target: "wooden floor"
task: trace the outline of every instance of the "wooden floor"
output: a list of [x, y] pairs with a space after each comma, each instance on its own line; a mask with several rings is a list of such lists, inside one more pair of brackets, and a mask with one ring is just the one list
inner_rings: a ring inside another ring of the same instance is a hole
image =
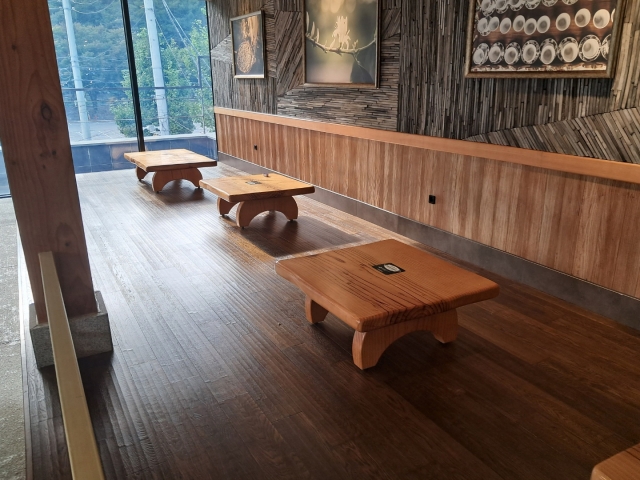
[[[78, 181], [96, 288], [103, 292], [116, 345], [114, 353], [80, 361], [91, 414], [108, 478], [279, 479], [587, 479], [594, 464], [640, 441], [640, 334], [537, 291], [480, 271], [502, 285], [498, 299], [461, 308], [459, 340], [444, 347], [424, 331], [403, 338], [389, 348], [377, 367], [363, 373], [351, 363], [352, 331], [330, 314], [325, 323], [310, 327], [304, 317], [304, 295], [273, 272], [276, 259], [387, 238], [411, 241], [303, 197], [298, 223], [287, 223], [282, 215], [264, 214], [243, 231], [216, 213], [215, 196], [176, 181], [157, 195], [131, 171], [79, 175]], [[37, 371], [32, 354], [27, 356], [34, 479], [71, 478], [52, 368]], [[223, 166], [205, 170], [205, 177], [238, 174], [236, 170]]]

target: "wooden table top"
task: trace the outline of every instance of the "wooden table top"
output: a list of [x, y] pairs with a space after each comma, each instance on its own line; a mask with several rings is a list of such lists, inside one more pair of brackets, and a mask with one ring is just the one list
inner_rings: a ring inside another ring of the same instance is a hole
[[185, 149], [174, 149], [170, 150], [163, 150], [125, 153], [124, 158], [133, 163], [140, 168], [148, 172], [168, 170], [174, 170], [177, 168], [192, 168], [216, 166], [218, 162], [207, 157]]
[[[468, 304], [496, 297], [499, 292], [499, 286], [490, 280], [460, 268], [423, 251], [395, 240], [386, 240], [365, 245], [335, 250], [320, 254], [279, 261], [276, 265], [276, 272], [296, 285], [313, 300], [358, 331], [365, 332], [414, 318], [436, 314]], [[372, 267], [390, 263], [405, 271], [387, 275]]]
[[592, 473], [591, 480], [637, 480], [640, 476], [640, 444], [639, 444], [604, 461], [596, 466]]
[[311, 193], [315, 192], [315, 186], [280, 175], [271, 173], [268, 177], [261, 174], [255, 175], [209, 179], [201, 180], [200, 186], [210, 191], [228, 202], [235, 203], [250, 200], [254, 200], [277, 197], [292, 196]]

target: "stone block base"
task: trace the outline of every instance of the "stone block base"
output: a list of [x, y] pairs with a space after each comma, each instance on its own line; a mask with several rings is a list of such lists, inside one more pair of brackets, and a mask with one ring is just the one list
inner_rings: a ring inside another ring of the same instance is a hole
[[[108, 315], [101, 293], [95, 291], [98, 308], [98, 313], [71, 318], [69, 322], [77, 359], [101, 353], [112, 351], [113, 347]], [[54, 364], [50, 333], [48, 324], [38, 324], [35, 312], [35, 306], [30, 304], [30, 334], [38, 368], [42, 368]]]

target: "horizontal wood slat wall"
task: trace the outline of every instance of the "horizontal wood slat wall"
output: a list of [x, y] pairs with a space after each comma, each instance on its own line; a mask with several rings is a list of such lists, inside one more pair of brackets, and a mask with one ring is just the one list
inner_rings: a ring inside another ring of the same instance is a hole
[[[224, 114], [216, 112], [220, 151], [428, 225], [462, 236], [622, 293], [640, 298], [640, 249], [637, 242], [640, 235], [640, 185], [577, 175], [482, 158], [324, 132]], [[430, 193], [437, 196], [437, 205], [429, 205], [427, 197]]]

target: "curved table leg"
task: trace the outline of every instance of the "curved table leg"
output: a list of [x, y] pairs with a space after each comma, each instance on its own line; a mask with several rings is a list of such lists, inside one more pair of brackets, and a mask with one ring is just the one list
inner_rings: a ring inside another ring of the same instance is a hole
[[201, 172], [196, 168], [189, 168], [187, 169], [164, 170], [155, 172], [152, 181], [152, 188], [157, 193], [163, 189], [165, 185], [171, 181], [182, 179], [190, 181], [196, 188], [200, 189], [199, 181], [203, 179]]
[[318, 304], [314, 302], [311, 298], [307, 296], [305, 303], [305, 311], [307, 320], [312, 324], [323, 322], [329, 312]]
[[268, 211], [278, 211], [284, 214], [289, 221], [298, 218], [298, 207], [293, 197], [279, 197], [257, 200], [249, 200], [240, 203], [236, 215], [236, 222], [239, 227], [243, 227], [248, 226], [252, 219], [259, 214]]
[[391, 344], [403, 336], [409, 333], [422, 330], [431, 331], [440, 342], [447, 343], [456, 339], [458, 326], [456, 310], [452, 310], [436, 315], [410, 320], [367, 332], [355, 332], [352, 345], [353, 362], [362, 370], [375, 366], [383, 353]]
[[136, 166], [136, 174], [139, 181], [142, 181], [145, 177], [147, 174], [147, 172], [139, 167]]
[[227, 201], [219, 197], [218, 196], [217, 204], [218, 210], [220, 215], [223, 216], [227, 215], [230, 211], [236, 204], [236, 203], [227, 202]]

